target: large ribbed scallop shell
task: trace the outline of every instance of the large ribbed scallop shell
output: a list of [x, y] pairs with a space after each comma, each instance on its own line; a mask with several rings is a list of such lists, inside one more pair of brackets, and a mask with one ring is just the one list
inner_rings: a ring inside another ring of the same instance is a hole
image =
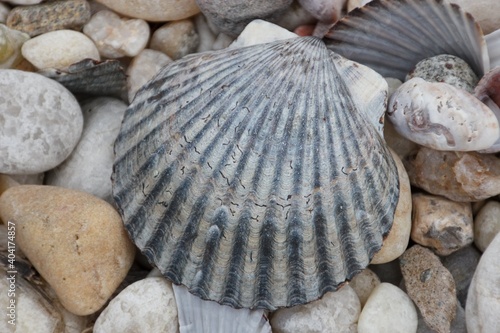
[[381, 137], [366, 115], [370, 109], [376, 114], [385, 109], [385, 81], [378, 75], [364, 77], [368, 68], [348, 61], [329, 51], [319, 39], [307, 37], [186, 57], [167, 66], [139, 92], [132, 105], [127, 109], [120, 134], [115, 144], [114, 197], [131, 237], [144, 254], [174, 283], [186, 285], [192, 293], [202, 298], [237, 307], [273, 309], [310, 302], [337, 288], [364, 268], [381, 246], [383, 238], [390, 230], [399, 193], [397, 169]]
[[326, 35], [324, 40], [328, 48], [349, 59], [368, 66], [386, 77], [393, 77], [403, 80], [408, 72], [421, 60], [440, 54], [449, 54], [457, 56], [466, 61], [480, 77], [489, 70], [489, 58], [485, 40], [482, 31], [471, 15], [463, 11], [455, 4], [446, 3], [441, 0], [374, 0], [363, 7], [352, 11], [337, 23], [333, 27]]

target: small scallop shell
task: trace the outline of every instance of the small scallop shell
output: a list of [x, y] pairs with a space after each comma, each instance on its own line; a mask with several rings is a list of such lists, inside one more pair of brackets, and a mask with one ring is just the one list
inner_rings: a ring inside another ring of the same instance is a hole
[[463, 11], [455, 4], [446, 3], [441, 0], [375, 0], [362, 7], [352, 11], [335, 25], [325, 37], [325, 42], [328, 48], [347, 58], [365, 65], [375, 70], [385, 77], [393, 77], [403, 80], [405, 76], [420, 60], [441, 54], [448, 54], [456, 56], [466, 61], [479, 77], [489, 70], [489, 58], [485, 40], [482, 31], [471, 15]]
[[339, 287], [367, 266], [371, 258], [381, 248], [383, 237], [390, 231], [399, 194], [399, 186], [396, 166], [380, 134], [380, 116], [385, 109], [386, 83], [380, 76], [363, 66], [346, 60], [328, 50], [318, 38], [305, 37], [235, 49], [218, 51], [185, 57], [167, 66], [151, 81], [142, 88], [126, 112], [120, 133], [115, 144], [114, 197], [130, 236], [145, 255], [168, 278], [176, 284], [184, 284], [194, 295], [234, 307], [275, 309], [310, 302]]

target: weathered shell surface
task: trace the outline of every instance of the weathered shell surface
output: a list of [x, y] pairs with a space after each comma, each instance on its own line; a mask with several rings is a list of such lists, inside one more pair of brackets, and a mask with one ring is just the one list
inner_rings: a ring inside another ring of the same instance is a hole
[[455, 4], [444, 3], [440, 0], [375, 0], [362, 7], [352, 11], [335, 25], [325, 37], [325, 42], [328, 48], [345, 57], [370, 67], [385, 77], [393, 77], [403, 80], [406, 74], [422, 59], [441, 54], [449, 54], [454, 55], [466, 61], [473, 69], [477, 75], [481, 76], [489, 70], [489, 58], [485, 40], [482, 31], [470, 14], [464, 12]]
[[490, 60], [490, 65], [493, 70], [496, 67], [500, 67], [500, 29], [499, 29], [485, 36], [485, 38], [487, 45], [488, 52]]
[[371, 109], [377, 115], [386, 108], [380, 96], [386, 94], [387, 84], [379, 75], [372, 81], [365, 79], [366, 67], [350, 62], [329, 51], [319, 39], [306, 37], [186, 57], [168, 65], [140, 91], [126, 112], [120, 133], [115, 144], [114, 197], [131, 237], [144, 254], [175, 284], [184, 284], [194, 295], [236, 307], [275, 309], [310, 302], [337, 288], [367, 266], [391, 227], [399, 193], [398, 175], [394, 162], [378, 131], [366, 116]]

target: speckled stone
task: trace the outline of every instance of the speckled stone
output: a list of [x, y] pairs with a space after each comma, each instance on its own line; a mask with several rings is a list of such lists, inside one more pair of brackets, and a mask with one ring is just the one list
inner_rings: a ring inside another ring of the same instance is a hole
[[199, 37], [196, 31], [194, 23], [191, 20], [187, 19], [168, 23], [167, 23], [156, 30], [151, 37], [150, 48], [164, 53], [174, 60], [178, 59], [188, 54], [195, 52], [199, 43]]
[[412, 185], [419, 187], [430, 193], [443, 196], [458, 202], [469, 202], [482, 200], [500, 194], [500, 159], [492, 154], [481, 154], [473, 152], [451, 152], [437, 151], [426, 147], [422, 147], [408, 155], [403, 161]]
[[93, 328], [93, 333], [124, 333], [147, 332], [175, 333], [179, 332], [177, 321], [177, 311], [174, 294], [171, 283], [162, 277], [153, 277], [140, 280], [130, 285], [118, 294], [107, 306], [99, 316]]
[[412, 333], [416, 332], [418, 323], [417, 312], [414, 305], [408, 295], [399, 288], [389, 283], [380, 283], [373, 291], [369, 297], [360, 315], [358, 323], [358, 333]]
[[473, 221], [471, 204], [455, 202], [443, 197], [421, 193], [417, 193], [412, 196], [413, 207], [411, 236], [412, 240], [421, 245], [431, 248], [440, 256], [446, 256], [472, 243], [473, 241]]
[[31, 174], [43, 172], [55, 167], [68, 157], [80, 138], [83, 125], [83, 119], [80, 107], [73, 95], [60, 84], [41, 75], [15, 70], [0, 70], [0, 157], [0, 173], [15, 174]]
[[76, 315], [89, 315], [99, 310], [106, 302], [125, 277], [134, 259], [135, 248], [130, 240], [117, 211], [109, 203], [83, 192], [51, 186], [23, 185], [10, 188], [0, 196], [0, 218], [4, 221], [13, 221], [16, 225], [16, 243], [43, 278], [48, 282], [65, 308]]
[[481, 254], [473, 245], [469, 245], [447, 256], [441, 258], [443, 265], [452, 275], [456, 284], [457, 297], [462, 306], [465, 307], [469, 286], [481, 256]]
[[[451, 323], [450, 328], [450, 333], [467, 333], [466, 325], [465, 310], [458, 302], [457, 305], [455, 317]], [[421, 314], [417, 308], [418, 316], [418, 322], [417, 333], [435, 333], [436, 331], [430, 328], [426, 323]]]
[[200, 12], [195, 0], [136, 0], [132, 1], [128, 0], [96, 0], [96, 1], [121, 14], [129, 17], [138, 18], [153, 22], [162, 22], [179, 20], [188, 18]]
[[13, 68], [20, 63], [23, 59], [21, 52], [21, 47], [29, 38], [28, 34], [11, 29], [4, 25], [0, 23], [0, 69], [6, 69]]
[[248, 23], [255, 19], [261, 19], [272, 22], [278, 19], [286, 10], [291, 4], [293, 0], [277, 0], [273, 1], [259, 0], [252, 0], [248, 1], [240, 0], [195, 0], [204, 15], [223, 32], [231, 36], [236, 36], [243, 30]]
[[82, 112], [84, 116], [84, 125], [81, 138], [71, 155], [62, 163], [47, 173], [45, 183], [49, 185], [64, 187], [86, 192], [112, 203], [111, 175], [114, 158], [113, 145], [120, 129], [122, 119], [127, 105], [123, 102], [114, 98], [104, 97], [87, 100], [82, 103]]
[[47, 2], [37, 5], [23, 7], [19, 6], [12, 9], [9, 14], [6, 23], [9, 27], [26, 33], [32, 37], [51, 31], [66, 29], [77, 29], [81, 27], [90, 19], [91, 13], [89, 3], [85, 0], [65, 0], [59, 1]]
[[468, 294], [466, 308], [466, 321], [468, 333], [482, 333], [499, 332], [500, 328], [500, 256], [500, 234], [497, 234], [482, 256], [472, 279]]
[[357, 333], [357, 323], [360, 312], [360, 302], [354, 290], [348, 284], [335, 292], [328, 292], [320, 299], [307, 304], [293, 307], [280, 309], [273, 313], [271, 320], [271, 326], [274, 333], [288, 333], [297, 332], [320, 333], [329, 331], [334, 332], [353, 333]]
[[402, 162], [395, 152], [390, 150], [397, 167], [399, 178], [400, 193], [398, 203], [395, 211], [393, 224], [389, 233], [384, 240], [381, 250], [375, 254], [371, 261], [371, 264], [380, 264], [392, 261], [398, 258], [406, 250], [410, 238], [410, 234], [412, 226], [411, 220], [412, 214], [412, 201], [410, 183]]
[[69, 30], [58, 30], [43, 34], [31, 39], [23, 44], [22, 49], [22, 55], [38, 69], [51, 68], [63, 69], [86, 58], [90, 58], [96, 60], [100, 60], [99, 52], [92, 40], [80, 32]]
[[479, 80], [477, 76], [469, 65], [463, 60], [455, 56], [443, 54], [445, 55], [439, 55], [425, 59], [419, 62], [411, 72], [406, 76], [406, 80], [416, 77], [419, 77], [429, 82], [443, 82], [472, 93]]
[[488, 201], [481, 209], [477, 215], [474, 220], [474, 241], [479, 250], [484, 252], [488, 246], [497, 234], [500, 233], [500, 202], [496, 201]]
[[399, 259], [404, 280], [404, 284], [408, 294], [418, 307], [427, 325], [431, 328], [440, 333], [450, 332], [450, 327], [456, 311], [457, 303], [455, 283], [451, 274], [441, 263], [438, 257], [429, 250], [419, 245], [415, 245], [406, 251]]
[[370, 269], [366, 268], [358, 274], [354, 276], [354, 278], [348, 283], [354, 290], [358, 296], [362, 309], [365, 304], [373, 289], [377, 287], [381, 282], [377, 275]]

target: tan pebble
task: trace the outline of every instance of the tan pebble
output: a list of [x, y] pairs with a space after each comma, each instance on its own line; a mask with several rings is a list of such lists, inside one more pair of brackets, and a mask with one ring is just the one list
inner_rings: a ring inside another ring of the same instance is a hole
[[101, 10], [92, 16], [91, 20], [83, 27], [83, 32], [93, 40], [97, 47], [101, 56], [108, 58], [118, 58], [126, 56], [133, 57], [140, 53], [146, 46], [149, 40], [150, 32], [149, 26], [146, 21], [139, 19], [131, 19], [121, 18], [116, 14], [109, 10]]
[[24, 7], [20, 6], [16, 7], [11, 10], [7, 19], [7, 26], [14, 29], [27, 33], [32, 37], [51, 31], [64, 29], [79, 28], [89, 20], [91, 15], [89, 3], [85, 0], [67, 0], [61, 1], [46, 2], [38, 5]]
[[412, 209], [411, 190], [408, 176], [400, 159], [395, 152], [390, 150], [396, 164], [399, 176], [400, 192], [398, 204], [394, 216], [394, 221], [391, 230], [385, 239], [382, 248], [372, 259], [371, 264], [381, 264], [389, 262], [399, 257], [406, 249], [410, 238], [411, 226], [411, 215]]
[[0, 195], [4, 192], [11, 187], [20, 185], [18, 182], [9, 176], [4, 174], [0, 174]]
[[496, 195], [500, 193], [500, 159], [492, 154], [481, 154], [474, 152], [451, 152], [439, 151], [424, 147], [413, 152], [403, 160], [404, 164], [409, 176], [411, 184], [421, 188], [432, 194], [441, 195], [458, 202], [466, 202], [479, 201]]
[[479, 212], [474, 221], [474, 241], [479, 250], [484, 252], [488, 246], [498, 233], [500, 233], [500, 202], [494, 201], [489, 201]]
[[400, 158], [403, 159], [407, 156], [413, 151], [419, 147], [417, 144], [405, 138], [398, 133], [391, 122], [386, 118], [384, 124], [384, 138], [388, 146], [397, 153]]
[[195, 52], [199, 43], [199, 37], [195, 29], [194, 23], [190, 20], [182, 20], [180, 21], [170, 22], [164, 25], [155, 31], [151, 37], [150, 48], [164, 53], [174, 60], [178, 59], [190, 53]]
[[429, 250], [419, 245], [415, 245], [406, 251], [399, 259], [404, 280], [404, 285], [410, 297], [418, 307], [423, 318], [429, 327], [439, 333], [443, 333], [450, 332], [450, 325], [455, 316], [457, 301], [455, 283], [451, 274], [441, 263], [438, 257]]
[[412, 226], [411, 236], [412, 240], [421, 245], [432, 248], [439, 256], [446, 256], [472, 243], [473, 239], [473, 222], [471, 204], [455, 202], [445, 198], [437, 196], [418, 193], [413, 195], [413, 203]]
[[40, 274], [52, 287], [65, 308], [76, 315], [87, 315], [98, 311], [106, 302], [125, 277], [134, 259], [135, 248], [129, 239], [119, 215], [110, 204], [89, 194], [73, 190], [50, 186], [24, 185], [10, 188], [0, 196], [0, 218], [4, 221], [11, 221], [15, 223], [17, 244]]
[[354, 277], [349, 283], [349, 284], [354, 290], [358, 296], [360, 300], [361, 305], [362, 309], [374, 288], [378, 286], [381, 282], [378, 276], [370, 269], [366, 268]]
[[184, 19], [199, 13], [200, 10], [197, 5], [195, 0], [137, 0], [133, 1], [125, 0], [95, 0], [98, 2], [119, 13], [129, 17], [138, 18], [153, 22], [161, 22], [179, 20]]
[[0, 23], [0, 69], [2, 68], [7, 69], [16, 67], [23, 59], [21, 52], [21, 47], [30, 37], [26, 34], [17, 30], [11, 29], [4, 25]]
[[54, 68], [61, 69], [69, 66], [84, 59], [89, 58], [96, 60], [100, 60], [99, 52], [92, 40], [80, 32], [69, 30], [58, 30], [43, 34], [27, 41], [23, 46], [21, 50], [24, 57], [39, 69], [50, 68]]

